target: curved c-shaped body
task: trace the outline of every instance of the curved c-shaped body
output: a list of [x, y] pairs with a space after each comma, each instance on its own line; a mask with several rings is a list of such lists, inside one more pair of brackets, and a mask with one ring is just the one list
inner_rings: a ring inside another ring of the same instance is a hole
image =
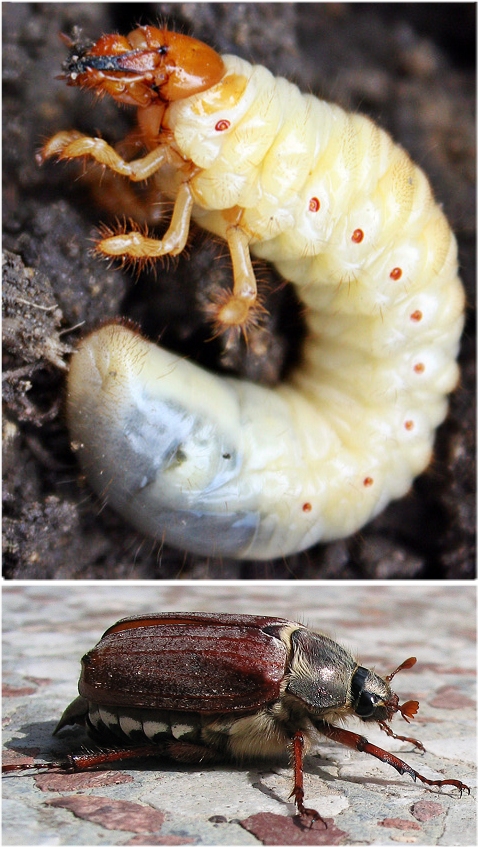
[[[163, 106], [160, 124], [169, 149], [181, 162], [163, 159], [156, 167], [158, 185], [192, 215], [200, 225], [228, 240], [237, 282], [240, 271], [235, 251], [244, 244], [257, 256], [273, 261], [281, 274], [295, 284], [306, 307], [308, 331], [301, 364], [288, 383], [272, 390], [208, 374], [198, 367], [147, 342], [122, 325], [109, 325], [86, 338], [73, 360], [69, 383], [69, 423], [74, 441], [80, 443], [80, 459], [94, 489], [140, 529], [181, 548], [201, 553], [249, 558], [272, 558], [354, 532], [395, 498], [403, 495], [430, 460], [435, 429], [446, 416], [447, 395], [455, 386], [458, 373], [456, 359], [463, 322], [464, 293], [457, 275], [456, 241], [422, 171], [371, 121], [302, 93], [292, 84], [234, 56], [223, 56], [224, 77], [208, 89]], [[174, 223], [161, 243], [134, 233], [105, 238], [97, 247], [103, 254], [159, 255], [181, 249], [169, 249]], [[140, 120], [150, 152], [144, 160], [151, 172], [155, 132]], [[87, 154], [80, 138], [68, 147], [61, 138], [65, 158]], [[247, 284], [237, 293], [230, 300], [247, 299]], [[105, 153], [87, 153], [105, 164]]]

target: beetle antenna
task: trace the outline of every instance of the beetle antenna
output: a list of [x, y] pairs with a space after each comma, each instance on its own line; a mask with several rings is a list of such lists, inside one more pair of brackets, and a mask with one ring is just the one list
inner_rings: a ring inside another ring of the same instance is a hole
[[[399, 706], [399, 698], [393, 691], [387, 705], [388, 720], [390, 720], [395, 712], [399, 711], [404, 719], [408, 722], [413, 719], [419, 708], [419, 702], [415, 700], [410, 700]], [[388, 684], [398, 672], [405, 669], [409, 669], [414, 666], [417, 660], [415, 657], [410, 657], [402, 663], [391, 673], [384, 678]], [[414, 739], [402, 739], [405, 740], [410, 740], [415, 743]]]
[[405, 669], [409, 669], [414, 666], [417, 661], [416, 657], [410, 657], [395, 669], [392, 673], [385, 677], [386, 682], [390, 682], [396, 674], [400, 671]]
[[401, 713], [403, 718], [408, 722], [413, 719], [419, 708], [419, 702], [415, 700], [411, 700], [406, 702], [401, 706], [397, 704], [397, 710]]

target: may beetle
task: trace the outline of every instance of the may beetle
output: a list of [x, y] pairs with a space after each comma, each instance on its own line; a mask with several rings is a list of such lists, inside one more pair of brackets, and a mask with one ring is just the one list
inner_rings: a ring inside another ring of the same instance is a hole
[[450, 785], [469, 793], [469, 787], [455, 779], [429, 780], [396, 756], [368, 742], [364, 736], [333, 725], [354, 714], [366, 722], [375, 722], [391, 737], [408, 742], [424, 752], [423, 744], [414, 739], [394, 734], [388, 723], [397, 711], [408, 722], [418, 710], [418, 701], [406, 701], [402, 706], [388, 683], [399, 670], [411, 668], [417, 660], [411, 657], [385, 678], [357, 664], [354, 658], [335, 641], [300, 624], [280, 618], [234, 614], [194, 613], [151, 614], [125, 618], [109, 628], [95, 647], [83, 657], [78, 695], [61, 717], [55, 733], [68, 724], [83, 724], [94, 738], [113, 749], [68, 755], [66, 761], [35, 765], [5, 765], [5, 771], [33, 768], [59, 768], [80, 771], [119, 760], [149, 756], [165, 757], [179, 762], [208, 764], [226, 760], [272, 757], [291, 748], [294, 768], [294, 786], [292, 792], [300, 818], [320, 819], [319, 813], [304, 806], [303, 756], [319, 733], [359, 751], [363, 751], [426, 784], [439, 786]]

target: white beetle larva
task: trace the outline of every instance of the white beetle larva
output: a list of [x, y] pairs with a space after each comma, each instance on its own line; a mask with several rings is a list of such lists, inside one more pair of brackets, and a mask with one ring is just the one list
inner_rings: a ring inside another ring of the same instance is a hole
[[234, 290], [217, 309], [216, 323], [223, 327], [247, 326], [256, 303], [256, 287], [249, 252], [270, 262], [296, 286], [305, 305], [308, 330], [301, 364], [286, 383], [272, 390], [230, 378], [220, 378], [148, 342], [122, 324], [110, 324], [86, 337], [72, 361], [68, 391], [68, 421], [80, 461], [94, 489], [138, 528], [188, 551], [244, 558], [272, 558], [355, 532], [394, 498], [402, 496], [430, 460], [435, 429], [445, 418], [448, 395], [458, 377], [456, 359], [463, 322], [464, 294], [457, 273], [456, 241], [421, 169], [370, 120], [300, 92], [293, 84], [234, 56], [220, 56], [210, 48], [184, 35], [142, 26], [125, 37], [107, 35], [92, 46], [73, 45], [66, 69], [68, 82], [111, 94], [117, 101], [138, 106], [138, 123], [148, 155], [127, 163], [104, 140], [61, 131], [46, 144], [40, 159], [55, 155], [64, 159], [87, 156], [136, 182], [154, 175], [159, 189], [176, 200], [171, 223], [161, 242], [138, 231], [104, 232], [97, 249], [102, 255], [146, 259], [181, 252], [187, 240], [191, 216], [203, 227], [227, 240], [233, 262]]

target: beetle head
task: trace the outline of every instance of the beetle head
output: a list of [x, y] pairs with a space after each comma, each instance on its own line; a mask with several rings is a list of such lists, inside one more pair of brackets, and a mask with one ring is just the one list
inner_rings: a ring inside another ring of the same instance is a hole
[[94, 89], [99, 95], [107, 93], [119, 102], [140, 107], [146, 107], [155, 101], [166, 102], [182, 99], [210, 88], [221, 80], [225, 72], [223, 61], [218, 53], [200, 41], [178, 33], [149, 26], [143, 26], [134, 30], [126, 37], [115, 34], [103, 35], [96, 43], [86, 42], [81, 43], [78, 31], [74, 32], [71, 40], [63, 36], [71, 51], [63, 66], [64, 74], [68, 84]]
[[355, 714], [363, 720], [388, 720], [388, 706], [395, 698], [398, 705], [398, 697], [392, 691], [387, 682], [372, 671], [360, 666], [354, 672], [351, 683], [351, 705]]
[[417, 701], [408, 701], [400, 706], [398, 695], [393, 692], [389, 684], [393, 677], [401, 670], [411, 668], [416, 662], [416, 658], [409, 658], [384, 679], [368, 669], [363, 667], [357, 667], [353, 675], [351, 685], [351, 704], [355, 714], [363, 720], [376, 720], [380, 725], [385, 721], [389, 721], [398, 710], [407, 722], [416, 714], [419, 705]]

